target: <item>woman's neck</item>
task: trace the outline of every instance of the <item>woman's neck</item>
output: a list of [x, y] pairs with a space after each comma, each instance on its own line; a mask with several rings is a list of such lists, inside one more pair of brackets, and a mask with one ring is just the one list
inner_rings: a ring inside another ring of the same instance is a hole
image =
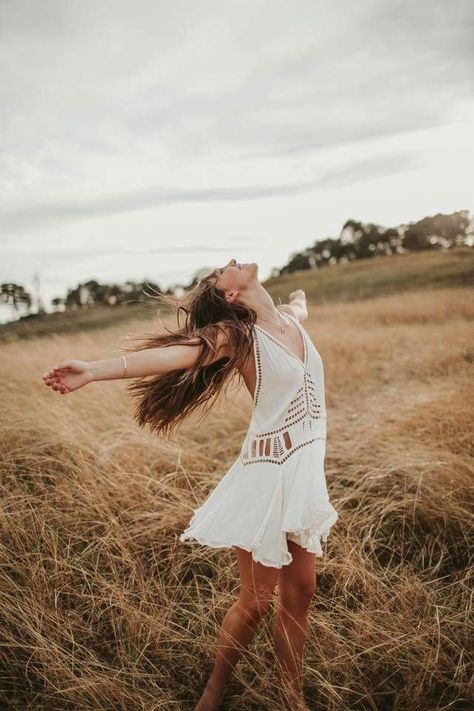
[[241, 294], [241, 302], [248, 307], [253, 309], [257, 314], [257, 322], [273, 323], [276, 326], [281, 326], [282, 322], [279, 314], [270, 295], [264, 287], [260, 283], [253, 287], [249, 287], [245, 294]]

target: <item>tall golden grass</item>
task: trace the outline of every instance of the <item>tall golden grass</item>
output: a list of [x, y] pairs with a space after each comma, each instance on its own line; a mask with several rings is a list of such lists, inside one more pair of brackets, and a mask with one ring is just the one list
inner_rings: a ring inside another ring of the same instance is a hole
[[[150, 327], [142, 321], [97, 330], [1, 345], [1, 612], [0, 680], [2, 704], [8, 709], [192, 710], [211, 669], [215, 640], [221, 619], [238, 592], [238, 570], [232, 549], [214, 549], [177, 539], [193, 512], [237, 456], [250, 414], [252, 400], [244, 388], [234, 390], [229, 401], [217, 400], [213, 413], [201, 424], [193, 416], [171, 440], [159, 439], [134, 425], [123, 382], [101, 382], [63, 397], [43, 385], [41, 374], [65, 357], [92, 359], [116, 356], [126, 334]], [[472, 572], [472, 481], [474, 450], [472, 431], [474, 391], [473, 299], [465, 287], [391, 294], [355, 302], [311, 304], [305, 326], [324, 359], [328, 416], [326, 472], [331, 497], [340, 517], [328, 540], [326, 557], [317, 559], [317, 591], [312, 604], [304, 662], [306, 700], [314, 711], [471, 709], [469, 619]], [[230, 682], [222, 708], [237, 710], [280, 709], [271, 632], [271, 609]]]

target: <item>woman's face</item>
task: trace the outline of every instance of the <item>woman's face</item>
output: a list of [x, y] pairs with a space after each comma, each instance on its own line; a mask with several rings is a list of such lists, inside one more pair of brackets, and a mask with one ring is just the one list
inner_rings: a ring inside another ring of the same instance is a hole
[[225, 266], [216, 268], [207, 278], [213, 285], [226, 292], [231, 292], [235, 291], [240, 292], [246, 289], [250, 283], [256, 280], [258, 271], [258, 267], [257, 263], [238, 263], [235, 259], [231, 259]]

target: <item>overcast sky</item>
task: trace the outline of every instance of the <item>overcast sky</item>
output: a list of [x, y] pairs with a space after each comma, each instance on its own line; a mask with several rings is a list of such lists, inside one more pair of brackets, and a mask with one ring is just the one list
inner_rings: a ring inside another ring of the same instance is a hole
[[474, 6], [471, 0], [362, 0], [358, 1], [194, 0], [2, 0], [0, 5], [1, 115], [0, 147], [2, 191], [0, 218], [0, 281], [13, 280], [31, 287], [33, 272], [39, 271], [44, 299], [66, 294], [66, 288], [93, 277], [101, 280], [150, 279], [164, 286], [189, 280], [197, 269], [224, 264], [230, 259], [259, 262], [262, 280], [294, 252], [328, 236], [337, 236], [345, 220], [353, 218], [391, 226], [440, 212], [474, 208], [472, 170], [474, 159]]

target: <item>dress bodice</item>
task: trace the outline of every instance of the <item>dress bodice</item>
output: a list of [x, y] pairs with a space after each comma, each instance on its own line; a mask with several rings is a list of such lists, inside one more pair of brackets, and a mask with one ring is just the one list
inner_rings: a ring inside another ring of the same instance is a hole
[[255, 324], [253, 328], [253, 344], [256, 368], [256, 380], [251, 421], [240, 452], [240, 458], [244, 466], [261, 462], [282, 464], [296, 451], [320, 438], [326, 439], [326, 415], [323, 362], [320, 355], [305, 329], [295, 317], [285, 314], [295, 323], [301, 335], [304, 348], [303, 361], [289, 350], [285, 344], [261, 327]]

